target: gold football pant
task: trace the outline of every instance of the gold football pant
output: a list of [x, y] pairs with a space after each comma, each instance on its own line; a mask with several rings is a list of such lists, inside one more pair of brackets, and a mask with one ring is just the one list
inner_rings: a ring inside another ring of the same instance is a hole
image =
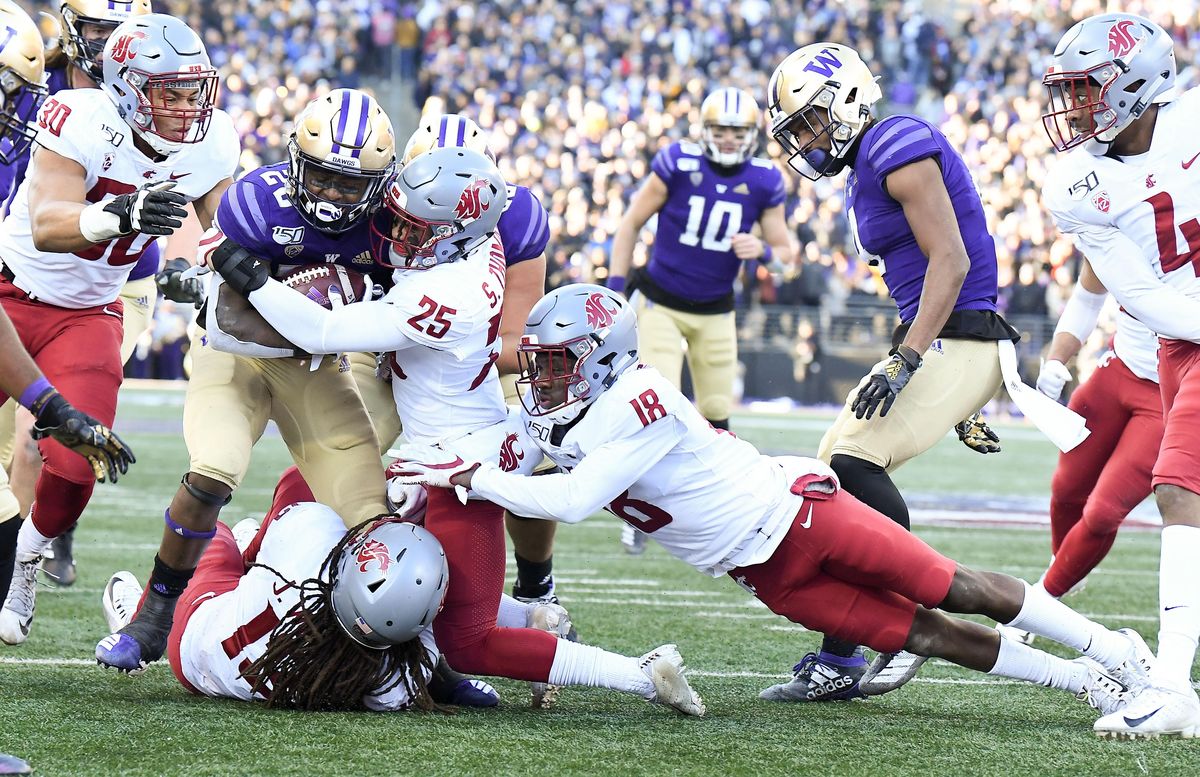
[[874, 463], [891, 471], [930, 448], [958, 423], [983, 407], [996, 392], [1002, 382], [996, 341], [939, 338], [923, 356], [923, 363], [897, 397], [886, 417], [880, 416], [878, 408], [872, 418], [857, 419], [850, 407], [867, 377], [852, 389], [836, 421], [823, 437], [818, 454], [820, 459], [828, 463], [834, 454], [845, 454]]
[[127, 363], [135, 348], [139, 338], [150, 326], [157, 299], [157, 288], [154, 275], [128, 282], [122, 289], [119, 295], [123, 302], [123, 338], [120, 351], [122, 364]]
[[345, 359], [327, 356], [317, 370], [309, 371], [309, 359], [251, 359], [217, 351], [205, 342], [201, 330], [192, 341], [193, 373], [189, 382], [184, 410], [184, 434], [190, 457], [190, 470], [238, 488], [248, 469], [252, 447], [262, 435], [268, 420], [274, 420], [296, 464], [318, 501], [334, 509], [350, 527], [385, 510], [383, 471], [372, 426]]
[[728, 419], [732, 409], [734, 379], [736, 375], [737, 351], [735, 316], [733, 312], [721, 314], [699, 314], [687, 313], [652, 302], [642, 294], [636, 294], [636, 310], [639, 332], [639, 356], [641, 361], [655, 368], [678, 388], [682, 382], [683, 341], [687, 341], [687, 356], [698, 410], [707, 420], [720, 421]]

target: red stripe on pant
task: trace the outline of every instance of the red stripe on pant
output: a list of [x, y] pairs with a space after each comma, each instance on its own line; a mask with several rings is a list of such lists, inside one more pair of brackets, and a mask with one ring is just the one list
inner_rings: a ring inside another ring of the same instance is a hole
[[1115, 357], [1102, 364], [1072, 396], [1069, 407], [1084, 417], [1092, 434], [1072, 451], [1062, 454], [1052, 480], [1050, 515], [1054, 559], [1045, 576], [1044, 585], [1049, 594], [1061, 597], [1100, 563], [1112, 547], [1123, 519], [1151, 492], [1151, 472], [1163, 435], [1162, 409], [1158, 384], [1136, 377], [1122, 361]]
[[168, 638], [167, 652], [169, 664], [177, 680], [190, 692], [199, 694], [198, 690], [187, 680], [183, 673], [180, 650], [182, 639], [190, 619], [198, 607], [216, 596], [235, 589], [247, 569], [229, 527], [218, 521], [216, 528], [217, 532], [201, 559], [194, 575], [178, 601], [174, 623]]
[[439, 539], [446, 554], [449, 570], [449, 585], [443, 608], [433, 623], [437, 644], [450, 665], [459, 672], [503, 677], [544, 683], [548, 678], [557, 646], [557, 638], [544, 631], [497, 627], [496, 620], [504, 579], [506, 549], [504, 535], [503, 508], [487, 502], [473, 500], [461, 505], [453, 492], [446, 489], [429, 489], [425, 527]]

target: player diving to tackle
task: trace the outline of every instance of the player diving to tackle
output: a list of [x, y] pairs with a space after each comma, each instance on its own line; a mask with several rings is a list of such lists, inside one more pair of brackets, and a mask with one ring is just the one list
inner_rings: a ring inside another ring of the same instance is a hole
[[[505, 273], [503, 248], [494, 233], [506, 200], [506, 187], [493, 161], [475, 151], [453, 147], [430, 150], [403, 167], [386, 189], [383, 205], [372, 220], [375, 260], [393, 270], [393, 286], [382, 299], [328, 310], [270, 278], [261, 261], [245, 250], [222, 248], [207, 258], [214, 270], [246, 297], [278, 332], [310, 354], [369, 351], [390, 353], [393, 393], [406, 441], [444, 444], [509, 468], [533, 469], [535, 457], [518, 446], [518, 430], [504, 425], [508, 415], [496, 370]], [[504, 573], [503, 508], [479, 499], [462, 505], [450, 489], [430, 489], [424, 524], [444, 546], [453, 583], [433, 627], [437, 644], [454, 670], [557, 685], [595, 685], [634, 693], [692, 715], [703, 714], [703, 704], [687, 683], [676, 646], [663, 646], [637, 659], [570, 642], [541, 630], [504, 628], [496, 625]]]
[[[552, 458], [562, 472], [533, 478], [461, 456], [459, 452], [426, 445], [401, 446], [398, 481], [440, 488], [461, 487], [522, 514], [575, 523], [604, 508], [655, 538], [668, 552], [710, 576], [728, 575], [775, 612], [809, 628], [888, 653], [905, 649], [922, 656], [938, 656], [978, 671], [1038, 683], [1074, 693], [1104, 714], [1120, 708], [1127, 689], [1145, 686], [1149, 650], [1133, 630], [1111, 631], [1013, 577], [960, 566], [840, 488], [836, 473], [817, 459], [763, 456], [748, 443], [712, 427], [666, 378], [638, 362], [638, 323], [631, 305], [612, 291], [588, 283], [556, 288], [533, 308], [521, 343], [524, 441]], [[944, 611], [982, 614], [1029, 629], [1086, 654], [1071, 662], [1003, 638], [992, 628], [947, 616]]]

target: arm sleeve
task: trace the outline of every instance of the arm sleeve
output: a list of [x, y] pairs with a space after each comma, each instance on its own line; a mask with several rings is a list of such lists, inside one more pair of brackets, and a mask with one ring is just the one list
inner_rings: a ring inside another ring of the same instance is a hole
[[675, 415], [648, 426], [628, 437], [601, 445], [589, 453], [572, 472], [528, 477], [506, 473], [493, 463], [482, 464], [472, 477], [472, 491], [520, 515], [575, 524], [599, 511], [624, 492], [658, 462], [684, 437], [685, 426]]
[[1104, 293], [1097, 294], [1089, 291], [1078, 281], [1063, 310], [1055, 330], [1055, 334], [1062, 333], [1070, 334], [1082, 343], [1086, 342], [1095, 327], [1108, 295]]
[[236, 182], [225, 191], [220, 200], [215, 216], [215, 224], [225, 236], [243, 248], [259, 257], [267, 257], [268, 252], [263, 249], [271, 242], [266, 225], [269, 220], [265, 217], [270, 211], [259, 200], [259, 188], [249, 179], [243, 179]]
[[651, 164], [651, 169], [663, 182], [669, 186], [673, 177], [676, 168], [675, 153], [677, 148], [677, 144], [673, 144], [655, 154]]
[[249, 300], [276, 331], [299, 348], [311, 354], [329, 354], [359, 351], [398, 351], [413, 344], [402, 327], [405, 322], [397, 309], [386, 300], [360, 302], [329, 310], [273, 279], [269, 279], [266, 284], [249, 295]]
[[1080, 225], [1064, 230], [1076, 236], [1078, 246], [1087, 258], [1099, 279], [1128, 313], [1154, 332], [1167, 338], [1200, 342], [1200, 301], [1191, 298], [1164, 282], [1142, 258], [1143, 250], [1116, 228]]
[[512, 201], [502, 215], [498, 227], [505, 250], [506, 265], [510, 266], [542, 255], [549, 240], [549, 218], [546, 210], [529, 189], [522, 187], [514, 187]]
[[784, 202], [786, 198], [786, 191], [785, 182], [782, 173], [773, 164], [771, 169], [766, 177], [766, 185], [767, 195], [763, 203], [764, 210], [774, 207]]
[[936, 141], [933, 129], [914, 118], [906, 116], [901, 116], [891, 119], [886, 119], [875, 132], [869, 143], [860, 153], [865, 154], [867, 161], [882, 179], [895, 170], [924, 158], [940, 155], [941, 149]]

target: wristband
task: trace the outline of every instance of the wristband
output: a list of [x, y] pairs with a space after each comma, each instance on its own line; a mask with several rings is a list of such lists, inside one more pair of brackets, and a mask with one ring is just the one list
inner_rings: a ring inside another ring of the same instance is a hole
[[80, 212], [78, 227], [81, 235], [91, 243], [101, 243], [126, 234], [121, 228], [121, 221], [120, 216], [104, 209], [112, 200], [106, 200], [96, 203], [90, 204]]
[[760, 262], [764, 264], [769, 264], [773, 258], [773, 252], [772, 247], [764, 242], [763, 247], [764, 251], [762, 255], [759, 259]]
[[626, 279], [624, 276], [610, 275], [607, 280], [607, 288], [615, 292], [620, 293], [624, 291], [626, 283]]
[[36, 403], [47, 390], [54, 390], [52, 385], [45, 376], [39, 376], [39, 378], [29, 385], [21, 394], [18, 400], [19, 404], [32, 412]]

